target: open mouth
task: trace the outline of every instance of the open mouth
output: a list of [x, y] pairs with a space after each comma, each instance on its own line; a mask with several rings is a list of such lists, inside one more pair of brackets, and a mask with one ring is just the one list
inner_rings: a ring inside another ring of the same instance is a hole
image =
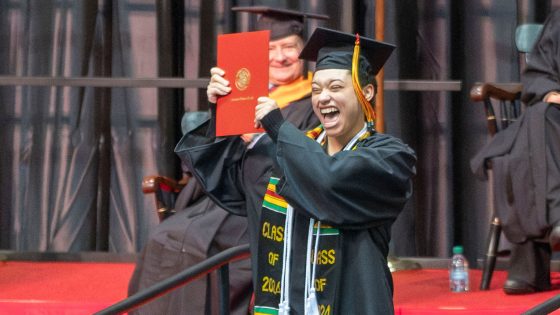
[[338, 119], [340, 113], [338, 109], [334, 107], [327, 107], [321, 109], [320, 112], [323, 116], [323, 123], [324, 127], [328, 127], [333, 125], [334, 124], [335, 124]]

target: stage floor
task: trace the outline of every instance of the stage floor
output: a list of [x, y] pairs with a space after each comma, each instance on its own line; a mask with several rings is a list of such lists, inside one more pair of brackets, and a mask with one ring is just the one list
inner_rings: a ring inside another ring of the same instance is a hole
[[[132, 263], [35, 262], [34, 262], [0, 261], [0, 315], [39, 314], [91, 314], [112, 304], [126, 297], [127, 284], [134, 267]], [[490, 291], [478, 291], [481, 274], [479, 270], [471, 270], [471, 291], [464, 293], [451, 293], [448, 289], [447, 271], [443, 269], [422, 269], [418, 270], [396, 271], [393, 275], [395, 286], [395, 313], [404, 315], [413, 314], [427, 315], [432, 314], [519, 314], [544, 301], [560, 293], [560, 273], [553, 272], [554, 290], [531, 295], [517, 296], [507, 296], [502, 292], [501, 287], [506, 277], [505, 271], [495, 271]]]
[[[424, 269], [420, 270], [396, 271], [393, 275], [395, 290], [394, 295], [395, 313], [404, 315], [413, 314], [417, 315], [458, 314], [519, 314], [555, 296], [560, 293], [560, 273], [552, 272], [553, 290], [534, 294], [513, 296], [507, 295], [501, 290], [508, 274], [504, 271], [495, 271], [489, 291], [480, 291], [478, 288], [480, 284], [481, 270], [470, 270], [471, 291], [462, 293], [454, 293], [449, 291], [448, 274], [447, 270], [441, 269]], [[556, 311], [552, 314], [560, 314], [560, 311]]]

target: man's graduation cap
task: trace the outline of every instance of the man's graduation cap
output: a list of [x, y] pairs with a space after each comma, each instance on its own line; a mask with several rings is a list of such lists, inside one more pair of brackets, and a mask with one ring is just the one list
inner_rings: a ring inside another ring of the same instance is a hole
[[248, 6], [246, 7], [233, 7], [231, 10], [241, 12], [246, 12], [260, 15], [257, 24], [257, 30], [270, 30], [270, 39], [273, 40], [279, 39], [291, 35], [297, 35], [304, 38], [305, 23], [305, 19], [309, 18], [325, 20], [329, 18], [327, 15], [308, 13], [293, 10], [272, 8], [265, 6]]
[[330, 69], [343, 69], [350, 70], [352, 74], [352, 82], [357, 96], [368, 122], [372, 124], [375, 118], [375, 114], [372, 107], [362, 93], [361, 87], [365, 84], [374, 83], [374, 77], [383, 66], [395, 48], [393, 45], [368, 38], [329, 29], [318, 27], [314, 32], [306, 45], [300, 54], [300, 58], [303, 59], [316, 62], [315, 71]]

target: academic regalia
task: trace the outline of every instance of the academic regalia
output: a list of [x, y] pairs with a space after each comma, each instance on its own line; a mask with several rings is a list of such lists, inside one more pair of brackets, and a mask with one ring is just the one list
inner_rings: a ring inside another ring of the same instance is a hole
[[[392, 303], [393, 283], [387, 264], [387, 257], [391, 226], [412, 193], [411, 177], [414, 173], [415, 155], [411, 149], [396, 138], [363, 128], [364, 132], [351, 149], [329, 156], [320, 143], [315, 141], [313, 132], [306, 135], [284, 119], [272, 137], [268, 125], [263, 118], [263, 123], [268, 133], [260, 139], [258, 145], [248, 150], [238, 138], [213, 138], [212, 124], [203, 126], [184, 136], [176, 147], [176, 152], [201, 182], [208, 194], [226, 209], [236, 212], [246, 211], [250, 226], [257, 227], [250, 230], [254, 285], [256, 296], [254, 314], [278, 312], [281, 264], [292, 269], [286, 279], [289, 296], [290, 314], [303, 314], [307, 260], [316, 262], [316, 274], [311, 282], [315, 283], [319, 307], [324, 314], [390, 314], [394, 312]], [[257, 171], [244, 167], [250, 159], [268, 162], [268, 171], [265, 166]], [[312, 259], [307, 255], [309, 236], [316, 241], [320, 238]], [[292, 221], [290, 234], [284, 227], [285, 221]], [[286, 238], [287, 253], [281, 249]], [[322, 222], [311, 223], [310, 218]], [[291, 219], [286, 219], [287, 213], [291, 213]], [[286, 263], [281, 262], [288, 254]]]
[[545, 172], [547, 180], [545, 190], [547, 205], [547, 214], [550, 225], [560, 225], [560, 161], [560, 108], [560, 104], [553, 104], [543, 105], [542, 101], [547, 93], [554, 91], [560, 94], [560, 10], [556, 10], [550, 14], [545, 23], [540, 37], [528, 57], [527, 67], [522, 76], [523, 89], [522, 100], [531, 107], [547, 107], [540, 112], [544, 115], [544, 140], [546, 144], [546, 168]]
[[[542, 102], [545, 95], [552, 91], [560, 91], [560, 11], [556, 11], [548, 18], [540, 37], [528, 58], [527, 68], [522, 76], [523, 87], [522, 98], [528, 106], [520, 118], [506, 129], [498, 133], [471, 161], [472, 170], [481, 178], [485, 179], [485, 160], [492, 159], [496, 181], [495, 190], [497, 202], [495, 208], [501, 220], [506, 235], [511, 242], [522, 243], [528, 239], [543, 237], [555, 222], [548, 219], [560, 219], [560, 214], [549, 213], [547, 199], [559, 199], [560, 196], [549, 195], [550, 188], [558, 187], [560, 179], [556, 178], [556, 183], [547, 182], [548, 174], [553, 171], [554, 163], [550, 164], [553, 160], [557, 161], [560, 157], [546, 157], [546, 147], [552, 143], [547, 143], [547, 111], [558, 111], [556, 106]], [[558, 142], [557, 133], [552, 142]], [[555, 211], [560, 213], [560, 208], [556, 207]], [[549, 137], [553, 130], [548, 130]]]
[[[204, 193], [196, 180], [192, 178], [179, 195], [176, 204], [177, 212], [156, 226], [138, 260], [129, 285], [129, 295], [136, 293], [180, 272], [228, 248], [248, 243], [247, 219], [230, 214], [219, 207]], [[193, 281], [186, 285], [169, 292], [161, 297], [146, 304], [131, 312], [133, 314], [216, 314], [219, 308], [217, 275], [214, 271], [211, 275]], [[231, 314], [243, 315], [247, 314], [252, 290], [250, 261], [246, 260], [233, 263], [230, 267], [230, 306]]]
[[521, 77], [523, 85], [522, 99], [528, 106], [520, 117], [506, 129], [500, 132], [487, 144], [483, 147], [471, 161], [471, 169], [480, 179], [485, 179], [485, 161], [491, 160], [494, 177], [494, 200], [496, 212], [501, 221], [504, 234], [513, 244], [508, 279], [526, 283], [541, 291], [550, 288], [550, 261], [551, 253], [547, 238], [551, 227], [560, 223], [560, 145], [560, 105], [543, 102], [545, 95], [552, 91], [560, 91], [560, 11], [555, 11], [549, 16], [533, 49], [528, 55], [527, 67]]
[[[129, 283], [128, 295], [132, 295], [182, 271], [228, 248], [248, 243], [247, 219], [230, 214], [219, 207], [205, 194], [196, 180], [192, 177], [178, 195], [174, 207], [176, 212], [154, 228], [136, 263], [135, 269]], [[161, 297], [137, 308], [130, 314], [215, 314], [218, 310], [218, 274], [214, 272], [207, 276], [192, 281], [188, 284], [165, 294]], [[230, 267], [230, 314], [246, 315], [249, 308], [250, 297], [252, 293], [251, 271], [250, 260], [234, 262]], [[182, 121], [182, 129], [184, 134], [208, 117], [208, 113], [200, 112], [186, 113]], [[183, 164], [183, 172], [190, 172]]]
[[[227, 141], [227, 148], [220, 144], [215, 146], [217, 156], [223, 155], [222, 150], [233, 150], [231, 154], [239, 158], [237, 167], [241, 169], [240, 174], [244, 174], [236, 179], [236, 187], [223, 186], [223, 194], [219, 199], [212, 195], [212, 199], [223, 208], [236, 215], [247, 216], [249, 227], [254, 227], [250, 233], [251, 243], [256, 244], [258, 234], [256, 230], [259, 224], [259, 211], [270, 175], [270, 170], [272, 163], [270, 159], [270, 139], [262, 135], [256, 135], [249, 147], [238, 137], [221, 138]], [[292, 101], [281, 109], [284, 117], [299, 129], [304, 130], [310, 129], [318, 125], [319, 121], [313, 112], [310, 101], [310, 92], [301, 99]], [[201, 144], [212, 142], [214, 136], [212, 132], [213, 126], [208, 127], [211, 121], [207, 121], [189, 135]], [[221, 185], [220, 177], [201, 179], [205, 182], [216, 180], [215, 185]], [[310, 91], [310, 82], [306, 82], [307, 89]], [[276, 91], [275, 96], [281, 95], [280, 91]], [[240, 196], [242, 190], [246, 192], [244, 196]], [[206, 136], [207, 131], [212, 135]]]
[[560, 92], [560, 44], [559, 40], [560, 32], [560, 10], [556, 10], [550, 14], [545, 23], [539, 38], [531, 51], [527, 56], [527, 66], [521, 77], [523, 85], [522, 101], [528, 105], [532, 105], [543, 100], [545, 95], [552, 91], [556, 91]]
[[[241, 216], [247, 216], [247, 210], [244, 205], [237, 204], [228, 212], [203, 193], [197, 181], [193, 179], [179, 194], [176, 204], [177, 213], [168, 218], [155, 228], [142, 252], [129, 285], [129, 296], [183, 270], [225, 249], [249, 242], [247, 230], [247, 226], [257, 226], [251, 219], [255, 217], [249, 214], [249, 220]], [[134, 314], [214, 314], [218, 311], [216, 275], [212, 272], [211, 276], [195, 280], [184, 287], [175, 290], [139, 308]], [[287, 85], [271, 86], [270, 97], [278, 101], [286, 118], [300, 129], [305, 130], [316, 126], [319, 122], [310, 105], [310, 79], [302, 76]], [[233, 11], [260, 13], [257, 30], [270, 30], [270, 39], [275, 40], [291, 35], [303, 36], [305, 18], [324, 19], [328, 16], [264, 7], [234, 7]], [[230, 313], [235, 314], [247, 314], [252, 290], [250, 274], [250, 260], [233, 263], [230, 267]], [[267, 141], [256, 136], [251, 145], [251, 153], [244, 160], [245, 182], [258, 183], [261, 179], [268, 180], [271, 160], [262, 156]], [[256, 191], [251, 194], [261, 196], [254, 200], [248, 198], [249, 202], [260, 203], [264, 193], [257, 187], [265, 187], [267, 183], [252, 185], [248, 189]], [[247, 146], [237, 136], [231, 139], [245, 150]], [[213, 304], [208, 303], [211, 295], [213, 299]]]
[[[224, 210], [203, 193], [195, 179], [180, 193], [176, 202], [177, 213], [156, 226], [142, 252], [129, 285], [129, 296], [183, 270], [225, 249], [250, 242], [247, 229], [247, 219], [240, 216], [247, 216], [246, 209], [242, 207], [229, 212]], [[202, 314], [210, 311], [208, 307], [208, 292], [217, 292], [216, 276], [211, 278], [202, 278], [194, 281], [185, 287], [179, 288], [152, 302], [138, 309], [134, 314]], [[302, 129], [312, 128], [318, 124], [318, 120], [314, 114], [310, 105], [310, 83], [300, 78], [292, 83], [275, 89], [273, 95], [285, 101], [282, 111], [289, 120]], [[232, 314], [246, 314], [251, 294], [250, 260], [234, 263], [230, 268]], [[263, 146], [255, 141], [253, 155], [245, 160], [248, 169], [247, 176], [257, 177], [248, 179], [251, 183], [259, 181], [259, 177], [270, 169], [270, 164], [257, 153]], [[217, 295], [213, 293], [214, 299], [212, 309], [217, 310]], [[262, 200], [262, 194], [255, 202], [259, 204]], [[263, 175], [264, 180], [268, 180], [268, 175]], [[308, 91], [302, 94], [299, 90]], [[267, 183], [255, 187], [263, 187]], [[208, 287], [208, 283], [212, 283], [212, 287]]]
[[[307, 187], [298, 186], [290, 181], [285, 182], [281, 193], [296, 209], [293, 257], [294, 310], [302, 310], [303, 286], [296, 281], [304, 278], [303, 269], [295, 267], [305, 265], [305, 247], [299, 247], [306, 239], [310, 216], [340, 228], [340, 248], [342, 252], [335, 255], [341, 261], [339, 282], [336, 287], [341, 303], [332, 314], [388, 314], [392, 312], [392, 280], [387, 265], [388, 244], [390, 239], [390, 228], [411, 193], [410, 177], [413, 172], [414, 154], [410, 149], [393, 137], [376, 133], [362, 142], [355, 151], [342, 152], [332, 157], [327, 156], [319, 145], [306, 137], [289, 123], [284, 123], [275, 149], [269, 137], [265, 136], [269, 145], [269, 152], [276, 151], [276, 157], [299, 181], [308, 183]], [[177, 146], [176, 152], [194, 170], [194, 174], [203, 181], [206, 191], [228, 208], [246, 208], [253, 213], [248, 219], [259, 222], [263, 195], [260, 191], [243, 193], [239, 188], [244, 186], [238, 181], [243, 175], [238, 173], [238, 165], [244, 162], [242, 143], [225, 138], [219, 139], [214, 143], [198, 146], [196, 137], [186, 135]], [[258, 241], [255, 234], [251, 241], [252, 255], [256, 255]], [[254, 263], [253, 273], [258, 275], [258, 268]], [[260, 288], [263, 284], [259, 280], [254, 288]], [[264, 172], [262, 178], [270, 172]], [[226, 196], [221, 192], [229, 192]]]
[[504, 233], [510, 242], [523, 243], [529, 238], [543, 237], [550, 226], [547, 219], [545, 197], [546, 182], [541, 179], [546, 177], [546, 162], [544, 152], [545, 145], [544, 138], [544, 113], [548, 104], [542, 103], [539, 105], [529, 108], [519, 117], [517, 121], [504, 130], [499, 132], [490, 142], [483, 147], [471, 161], [471, 168], [479, 178], [486, 179], [485, 160], [492, 160], [492, 167], [495, 180], [494, 187], [496, 214], [500, 219]]
[[258, 30], [266, 30], [270, 31], [270, 40], [277, 40], [292, 35], [296, 35], [302, 38], [305, 38], [305, 20], [310, 18], [312, 19], [325, 20], [329, 18], [327, 15], [304, 12], [294, 10], [274, 8], [265, 6], [239, 6], [237, 7], [232, 7], [232, 11], [244, 12], [259, 15], [255, 29]]

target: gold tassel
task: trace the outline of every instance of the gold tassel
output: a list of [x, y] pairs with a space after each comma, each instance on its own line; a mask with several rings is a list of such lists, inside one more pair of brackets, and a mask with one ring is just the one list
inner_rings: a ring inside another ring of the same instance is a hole
[[361, 87], [359, 80], [359, 67], [358, 67], [360, 51], [360, 43], [359, 34], [356, 34], [356, 38], [355, 45], [353, 53], [352, 66], [352, 81], [354, 89], [365, 116], [366, 121], [368, 125], [372, 125], [375, 120], [375, 113], [370, 103], [366, 98]]

